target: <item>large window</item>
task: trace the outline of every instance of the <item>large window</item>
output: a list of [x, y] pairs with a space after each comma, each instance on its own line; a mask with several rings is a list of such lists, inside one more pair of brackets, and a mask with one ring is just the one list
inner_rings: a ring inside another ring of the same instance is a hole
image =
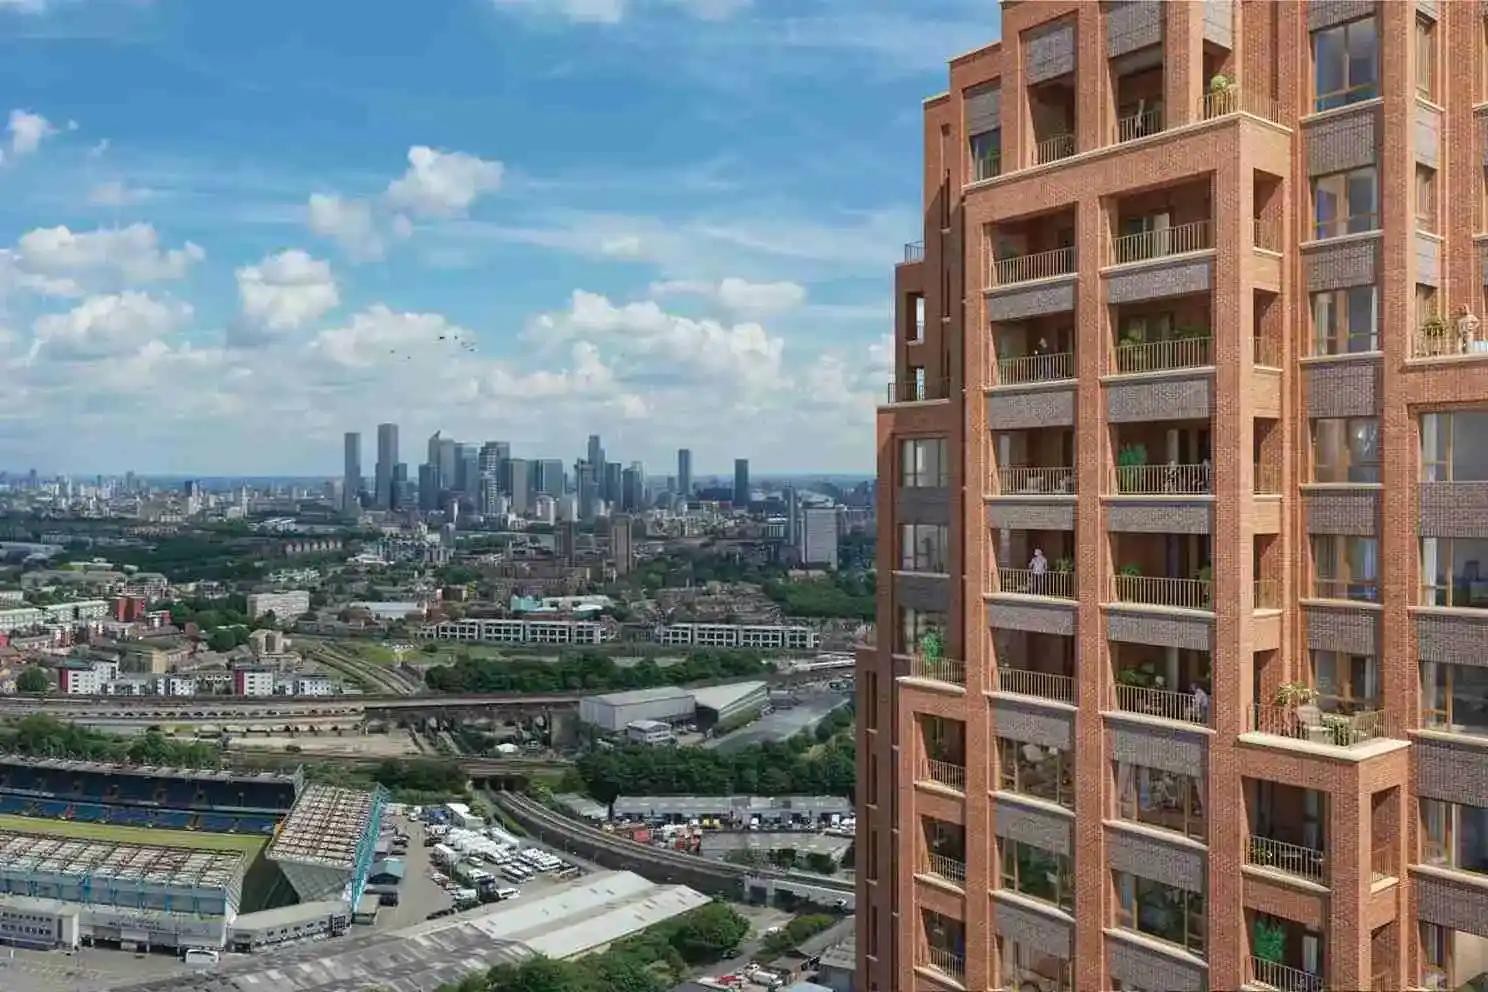
[[942, 612], [918, 610], [902, 606], [899, 611], [899, 627], [895, 647], [897, 653], [906, 655], [919, 653], [923, 650], [926, 639], [932, 635], [942, 636], [946, 628], [946, 614]]
[[1003, 988], [1011, 990], [1037, 989], [1041, 992], [1073, 992], [1074, 988], [1070, 961], [1045, 952], [1036, 944], [1020, 942], [1005, 936], [997, 936]]
[[949, 486], [949, 465], [947, 457], [947, 444], [945, 438], [918, 438], [901, 441], [901, 486], [914, 488], [921, 487], [944, 488]]
[[1420, 802], [1422, 835], [1422, 863], [1488, 875], [1488, 808], [1422, 798]]
[[1416, 225], [1418, 229], [1430, 233], [1437, 233], [1438, 229], [1437, 221], [1436, 170], [1418, 163], [1415, 170], [1416, 216]]
[[1313, 32], [1314, 108], [1319, 111], [1373, 98], [1379, 94], [1378, 41], [1376, 19], [1373, 16]]
[[1314, 561], [1314, 597], [1373, 602], [1378, 601], [1378, 538], [1346, 535], [1316, 534], [1311, 536]]
[[901, 524], [900, 569], [904, 571], [939, 573], [947, 573], [948, 527], [942, 524]]
[[1488, 538], [1421, 538], [1422, 605], [1488, 609]]
[[972, 135], [970, 139], [970, 147], [974, 181], [992, 178], [1000, 175], [1001, 147], [1001, 135], [1000, 128]]
[[1326, 650], [1312, 650], [1313, 685], [1319, 695], [1318, 704], [1323, 711], [1350, 714], [1363, 710], [1378, 709], [1380, 696], [1379, 671], [1376, 659], [1370, 655], [1362, 655]]
[[1422, 987], [1433, 992], [1455, 992], [1488, 988], [1488, 938], [1436, 924], [1421, 922], [1422, 972]]
[[1437, 100], [1437, 73], [1436, 22], [1430, 18], [1418, 14], [1415, 20], [1414, 45], [1416, 90], [1417, 96], [1433, 102]]
[[1202, 783], [1190, 775], [1124, 762], [1117, 762], [1117, 811], [1119, 818], [1179, 832], [1202, 841], [1206, 836], [1206, 818], [1202, 795]]
[[1378, 419], [1373, 417], [1348, 418], [1315, 418], [1312, 423], [1313, 445], [1313, 481], [1321, 483], [1379, 483], [1380, 447]]
[[1202, 893], [1191, 892], [1127, 872], [1114, 872], [1118, 896], [1116, 924], [1119, 928], [1132, 930], [1175, 943], [1202, 957], [1205, 951], [1205, 901]]
[[1421, 664], [1423, 721], [1429, 727], [1459, 733], [1488, 736], [1488, 667], [1429, 662]]
[[1047, 851], [1041, 848], [1015, 840], [1000, 839], [1001, 859], [1001, 887], [1059, 906], [1066, 911], [1074, 912], [1074, 880], [1068, 856]]
[[1316, 240], [1375, 230], [1379, 227], [1377, 173], [1374, 165], [1342, 172], [1315, 177], [1312, 182], [1314, 217], [1313, 236]]
[[1421, 445], [1421, 480], [1429, 482], [1474, 481], [1488, 481], [1488, 410], [1465, 410], [1421, 415], [1420, 423]]
[[1074, 804], [1074, 757], [1062, 749], [1003, 738], [997, 738], [1000, 789], [1054, 802], [1072, 808]]
[[1377, 318], [1376, 310], [1377, 290], [1372, 284], [1316, 293], [1312, 294], [1312, 305], [1314, 340], [1313, 354], [1324, 355], [1378, 351]]

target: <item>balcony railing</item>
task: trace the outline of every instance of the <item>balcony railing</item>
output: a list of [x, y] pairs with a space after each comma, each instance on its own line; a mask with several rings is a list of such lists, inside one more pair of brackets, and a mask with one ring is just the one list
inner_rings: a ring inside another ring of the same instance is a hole
[[965, 687], [966, 682], [966, 671], [964, 662], [945, 658], [929, 658], [922, 655], [916, 655], [913, 660], [911, 671], [916, 677]]
[[993, 670], [993, 683], [996, 691], [1017, 694], [1067, 703], [1074, 702], [1074, 682], [1071, 676], [997, 666]]
[[993, 178], [1001, 174], [1001, 153], [992, 153], [972, 159], [972, 181], [979, 181]]
[[1253, 365], [1269, 368], [1281, 368], [1280, 349], [1275, 342], [1260, 336], [1254, 336], [1253, 341]]
[[1265, 959], [1252, 956], [1251, 961], [1253, 984], [1277, 990], [1277, 992], [1322, 992], [1326, 985], [1322, 977], [1303, 970]]
[[931, 946], [925, 949], [926, 956], [925, 964], [934, 969], [954, 978], [958, 983], [965, 979], [965, 963], [964, 956], [947, 949]]
[[922, 262], [925, 258], [925, 243], [922, 241], [905, 243], [904, 248], [904, 261], [907, 263]]
[[1060, 160], [1074, 155], [1076, 143], [1074, 133], [1065, 133], [1048, 137], [1036, 142], [1035, 149], [1035, 165], [1041, 165]]
[[1206, 335], [1201, 337], [1183, 337], [1140, 343], [1118, 345], [1115, 350], [1116, 368], [1119, 373], [1127, 374], [1206, 366], [1212, 364], [1211, 351], [1212, 338]]
[[1068, 599], [1076, 598], [1075, 574], [1071, 571], [1047, 571], [1039, 573], [1026, 569], [1000, 567], [997, 571], [998, 592]]
[[958, 885], [965, 883], [966, 873], [965, 862], [945, 855], [934, 853], [925, 853], [924, 873], [934, 875]]
[[1307, 879], [1319, 884], [1324, 884], [1327, 872], [1326, 854], [1322, 851], [1265, 837], [1251, 835], [1247, 851], [1247, 864], [1268, 868]]
[[1398, 877], [1398, 871], [1396, 864], [1395, 851], [1389, 848], [1374, 848], [1371, 855], [1371, 880], [1376, 883]]
[[1162, 108], [1156, 107], [1140, 113], [1117, 119], [1117, 142], [1121, 143], [1161, 132], [1164, 128]]
[[1212, 583], [1206, 580], [1117, 574], [1114, 583], [1114, 597], [1117, 602], [1131, 603], [1200, 610], [1212, 610]]
[[1112, 241], [1111, 264], [1123, 264], [1212, 248], [1212, 226], [1210, 220], [1201, 220], [1159, 229], [1155, 229], [1117, 237]]
[[956, 764], [940, 760], [927, 759], [926, 763], [928, 780], [962, 792], [965, 791], [966, 774], [964, 765]]
[[1282, 251], [1282, 226], [1279, 220], [1262, 218], [1255, 218], [1253, 224], [1253, 247], [1278, 253]]
[[1123, 684], [1118, 682], [1114, 685], [1116, 708], [1121, 711], [1141, 714], [1176, 721], [1204, 725], [1208, 725], [1210, 708], [1207, 696], [1199, 697], [1193, 693]]
[[1202, 116], [1206, 120], [1234, 113], [1246, 113], [1279, 123], [1281, 119], [1278, 102], [1264, 93], [1234, 85], [1226, 89], [1204, 93], [1202, 100]]
[[998, 380], [997, 385], [1010, 385], [1035, 382], [1067, 380], [1074, 378], [1073, 354], [1068, 352], [1033, 355], [997, 359]]
[[1076, 475], [1073, 467], [1007, 467], [998, 472], [998, 494], [1005, 495], [1073, 494], [1076, 490]]
[[1280, 466], [1263, 463], [1255, 463], [1253, 467], [1253, 493], [1264, 495], [1280, 495], [1282, 491]]
[[1254, 581], [1253, 598], [1253, 610], [1272, 609], [1280, 609], [1282, 605], [1282, 585], [1278, 580], [1270, 579], [1258, 579]]
[[1321, 713], [1316, 722], [1299, 717], [1297, 708], [1265, 704], [1253, 704], [1251, 730], [1260, 733], [1344, 748], [1381, 738], [1402, 739], [1402, 734], [1398, 721], [1381, 710], [1358, 711], [1352, 714]]
[[1070, 274], [1075, 271], [1075, 248], [1071, 246], [1018, 256], [992, 260], [989, 285], [996, 287]]
[[1170, 463], [1155, 465], [1117, 466], [1116, 471], [1117, 493], [1122, 494], [1207, 494], [1212, 492], [1212, 467], [1206, 463], [1196, 465]]
[[1418, 328], [1412, 335], [1412, 358], [1452, 357], [1466, 355], [1476, 355], [1488, 357], [1488, 336], [1471, 335], [1459, 332], [1449, 324], [1443, 329], [1435, 326]]
[[950, 382], [949, 378], [929, 379], [918, 379], [913, 378], [889, 380], [886, 391], [887, 403], [892, 404], [944, 399], [948, 397]]

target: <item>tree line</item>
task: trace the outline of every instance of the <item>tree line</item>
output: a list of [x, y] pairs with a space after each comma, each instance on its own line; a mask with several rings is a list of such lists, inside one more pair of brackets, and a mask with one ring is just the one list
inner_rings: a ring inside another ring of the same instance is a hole
[[874, 620], [876, 608], [876, 572], [841, 573], [825, 578], [790, 581], [773, 581], [765, 583], [763, 590], [768, 597], [780, 604], [787, 615], [802, 617], [848, 618], [869, 621]]
[[0, 728], [0, 750], [29, 756], [70, 758], [102, 762], [143, 764], [174, 767], [215, 768], [220, 766], [222, 754], [219, 746], [213, 743], [178, 741], [152, 730], [135, 737], [123, 737], [64, 722], [44, 714], [34, 714]]
[[735, 677], [762, 677], [771, 670], [757, 652], [734, 650], [707, 650], [691, 652], [683, 661], [664, 667], [649, 658], [630, 666], [622, 666], [601, 653], [590, 651], [566, 652], [556, 661], [477, 658], [461, 654], [453, 665], [431, 667], [425, 674], [426, 685], [438, 692], [530, 693], [577, 691], [609, 691], [648, 688]]

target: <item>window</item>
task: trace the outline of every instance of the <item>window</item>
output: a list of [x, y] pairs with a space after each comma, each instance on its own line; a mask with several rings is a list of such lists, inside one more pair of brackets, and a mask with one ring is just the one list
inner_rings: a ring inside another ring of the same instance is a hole
[[1466, 410], [1422, 415], [1420, 423], [1421, 445], [1421, 482], [1488, 481], [1488, 411]]
[[1002, 838], [999, 842], [1001, 857], [1001, 887], [1056, 905], [1069, 912], [1074, 912], [1074, 881], [1068, 856], [1056, 853], [1019, 841]]
[[997, 938], [1003, 988], [1020, 990], [1031, 988], [1046, 992], [1073, 992], [1071, 962], [1044, 952], [1036, 945], [1023, 943], [998, 934]]
[[1430, 662], [1423, 662], [1421, 668], [1423, 722], [1430, 727], [1457, 733], [1488, 736], [1488, 667]]
[[1000, 173], [1001, 147], [1001, 136], [1000, 127], [989, 131], [972, 135], [970, 139], [970, 149], [973, 172], [973, 181], [977, 181], [997, 177]]
[[1488, 545], [1488, 538], [1421, 538], [1422, 605], [1488, 609]]
[[1378, 351], [1377, 320], [1377, 289], [1373, 284], [1312, 294], [1312, 303], [1314, 342], [1313, 354], [1324, 355]]
[[924, 611], [902, 606], [899, 611], [900, 624], [895, 648], [898, 654], [914, 654], [920, 651], [925, 637], [931, 634], [941, 634], [946, 628], [946, 614], [938, 611]]
[[904, 439], [901, 443], [901, 485], [910, 488], [943, 488], [949, 486], [949, 468], [945, 438]]
[[1423, 798], [1420, 802], [1422, 838], [1422, 863], [1488, 875], [1488, 808]]
[[1000, 789], [1054, 802], [1072, 809], [1074, 804], [1074, 756], [1055, 746], [1045, 746], [1004, 738], [997, 738]]
[[947, 573], [948, 525], [932, 524], [901, 524], [900, 567], [901, 571], [940, 573]]
[[1431, 233], [1437, 233], [1436, 178], [1436, 170], [1424, 165], [1417, 164], [1415, 172], [1416, 206], [1416, 225], [1419, 230]]
[[1127, 872], [1113, 872], [1118, 894], [1116, 921], [1117, 927], [1150, 935], [1179, 945], [1202, 957], [1205, 947], [1205, 912], [1203, 895], [1174, 887]]
[[1314, 561], [1314, 595], [1319, 598], [1375, 602], [1378, 598], [1378, 538], [1343, 535], [1316, 534], [1311, 536]]
[[1319, 696], [1318, 704], [1323, 711], [1350, 714], [1363, 710], [1378, 709], [1380, 696], [1379, 669], [1374, 656], [1322, 650], [1312, 650], [1311, 655], [1313, 670], [1313, 685]]
[[1482, 985], [1488, 960], [1488, 938], [1432, 923], [1421, 922], [1422, 971], [1422, 987], [1433, 992], [1475, 988]]
[[1415, 21], [1415, 64], [1416, 92], [1419, 97], [1431, 101], [1436, 101], [1436, 80], [1437, 76], [1436, 55], [1436, 26], [1434, 21], [1418, 14]]
[[1378, 226], [1377, 170], [1373, 165], [1352, 170], [1315, 177], [1312, 181], [1314, 216], [1313, 238], [1322, 239], [1375, 230]]
[[1313, 32], [1314, 109], [1320, 111], [1378, 97], [1378, 40], [1375, 20], [1373, 16]]
[[1313, 481], [1320, 483], [1378, 483], [1380, 455], [1378, 419], [1370, 418], [1314, 418], [1313, 423]]
[[1189, 775], [1121, 761], [1116, 763], [1117, 787], [1117, 814], [1119, 818], [1175, 831], [1200, 840], [1206, 838], [1206, 821], [1200, 781]]

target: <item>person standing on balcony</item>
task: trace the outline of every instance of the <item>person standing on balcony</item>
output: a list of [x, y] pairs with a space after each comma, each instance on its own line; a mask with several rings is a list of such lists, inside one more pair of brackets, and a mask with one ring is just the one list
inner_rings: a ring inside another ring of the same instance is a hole
[[1196, 682], [1192, 687], [1193, 704], [1197, 721], [1201, 723], [1207, 724], [1207, 713], [1209, 706], [1209, 697], [1202, 685]]
[[1040, 596], [1043, 592], [1044, 579], [1048, 568], [1048, 562], [1041, 549], [1036, 548], [1029, 563], [1030, 581], [1030, 593]]

